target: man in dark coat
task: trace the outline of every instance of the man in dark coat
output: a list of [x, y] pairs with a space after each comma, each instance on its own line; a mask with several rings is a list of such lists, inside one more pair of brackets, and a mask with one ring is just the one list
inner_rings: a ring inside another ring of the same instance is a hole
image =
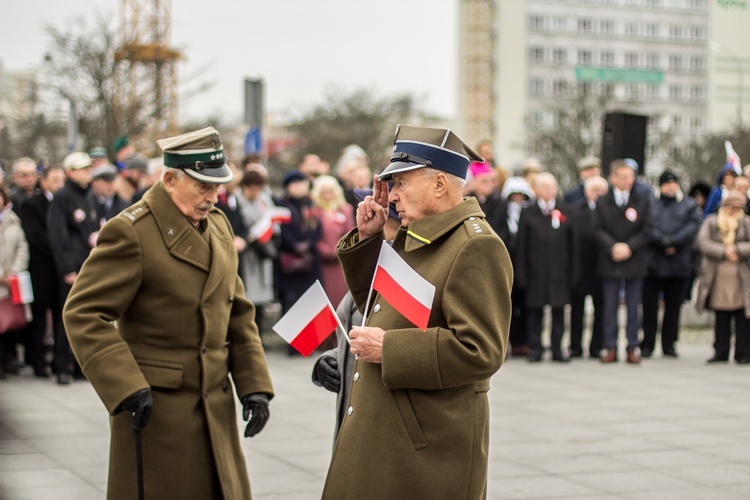
[[245, 421], [252, 415], [245, 430], [246, 438], [259, 433], [267, 422], [273, 389], [254, 318], [254, 305], [245, 298], [244, 288], [236, 271], [238, 258], [229, 222], [215, 206], [219, 185], [232, 179], [217, 131], [209, 128], [158, 141], [166, 159], [163, 180], [152, 187], [142, 200], [108, 222], [101, 230], [98, 244], [83, 267], [66, 304], [64, 317], [74, 351], [94, 389], [112, 416], [107, 499], [137, 499], [137, 484], [134, 429], [142, 435], [143, 481], [149, 499], [209, 499], [242, 500], [251, 498], [247, 470], [239, 440], [234, 390], [242, 403]]
[[604, 363], [611, 363], [617, 361], [617, 350], [618, 328], [617, 318], [620, 290], [624, 288], [627, 311], [627, 363], [640, 364], [639, 345], [639, 307], [641, 300], [643, 280], [647, 272], [648, 246], [651, 228], [650, 197], [646, 194], [633, 189], [636, 178], [636, 172], [630, 162], [615, 160], [611, 163], [610, 183], [612, 187], [608, 193], [598, 199], [596, 209], [597, 218], [596, 237], [599, 243], [598, 270], [603, 282], [604, 312], [604, 348], [606, 352], [600, 360]]
[[680, 189], [679, 180], [675, 173], [668, 169], [659, 176], [660, 196], [652, 205], [652, 218], [653, 224], [650, 236], [648, 271], [644, 284], [642, 305], [644, 338], [640, 344], [642, 356], [648, 358], [654, 352], [658, 320], [659, 296], [663, 297], [664, 309], [661, 334], [662, 350], [664, 357], [678, 357], [674, 344], [678, 340], [679, 320], [685, 281], [693, 274], [692, 249], [693, 240], [700, 227], [701, 219], [700, 211], [695, 201], [684, 197]]
[[[408, 265], [435, 287], [426, 329], [418, 328], [379, 294], [374, 294], [366, 316], [367, 326], [353, 328], [350, 333], [352, 353], [356, 356], [347, 412], [342, 423], [323, 492], [323, 499], [450, 498], [478, 499], [486, 497], [489, 438], [488, 380], [500, 368], [506, 353], [510, 313], [511, 263], [503, 243], [488, 225], [475, 199], [462, 197], [468, 161], [481, 159], [449, 130], [399, 126], [390, 164], [380, 176], [371, 195], [358, 205], [356, 228], [342, 238], [337, 251], [350, 289], [359, 309], [364, 311], [384, 236], [389, 201], [395, 204], [403, 224], [391, 246]], [[389, 181], [394, 180], [389, 194]]]
[[23, 204], [37, 192], [38, 173], [37, 166], [33, 159], [26, 157], [22, 157], [15, 160], [11, 166], [11, 173], [12, 185], [9, 190], [9, 195], [12, 208], [17, 215], [19, 215]]
[[65, 170], [60, 167], [49, 167], [43, 171], [39, 182], [41, 191], [26, 201], [21, 207], [21, 220], [30, 251], [29, 271], [34, 292], [34, 300], [31, 304], [33, 319], [27, 326], [25, 337], [27, 360], [32, 366], [35, 376], [45, 378], [49, 376], [44, 350], [43, 341], [47, 327], [47, 310], [52, 314], [52, 331], [56, 332], [62, 329], [62, 305], [59, 298], [60, 284], [50, 241], [47, 222], [49, 207], [55, 193], [63, 187], [65, 180]]
[[572, 288], [570, 320], [570, 357], [582, 357], [583, 351], [582, 341], [583, 337], [586, 297], [591, 296], [593, 305], [593, 321], [591, 337], [589, 344], [589, 356], [593, 358], [599, 358], [602, 347], [603, 323], [603, 306], [602, 281], [594, 270], [597, 268], [598, 246], [595, 234], [596, 218], [596, 204], [599, 197], [605, 195], [608, 190], [608, 184], [606, 180], [598, 175], [587, 179], [584, 185], [585, 198], [571, 207], [575, 226], [579, 239], [579, 270], [587, 269], [589, 272], [581, 272], [581, 277]]
[[557, 202], [558, 186], [556, 179], [551, 173], [541, 172], [532, 180], [537, 202], [522, 211], [519, 226], [515, 268], [516, 272], [515, 279], [519, 287], [525, 290], [529, 353], [527, 358], [531, 362], [538, 362], [542, 360], [543, 348], [541, 342], [543, 311], [544, 305], [550, 305], [552, 314], [551, 347], [553, 361], [566, 362], [570, 360], [563, 351], [561, 344], [564, 331], [564, 306], [570, 303], [570, 292], [579, 275], [578, 242], [569, 208]]
[[118, 169], [112, 165], [102, 165], [93, 170], [91, 188], [89, 191], [92, 206], [95, 208], [100, 227], [107, 221], [117, 215], [130, 205], [120, 197], [115, 188], [115, 182], [118, 176]]
[[[75, 152], [68, 155], [63, 163], [68, 179], [66, 185], [57, 192], [51, 202], [48, 212], [49, 239], [59, 278], [59, 298], [62, 307], [83, 264], [95, 244], [96, 234], [99, 228], [96, 211], [89, 195], [89, 189], [92, 176], [91, 161], [87, 153]], [[58, 383], [63, 385], [71, 383], [73, 374], [80, 371], [72, 354], [64, 326], [55, 332], [55, 354], [54, 367]]]
[[601, 175], [601, 161], [598, 157], [592, 156], [586, 156], [578, 161], [577, 166], [579, 176], [579, 180], [578, 184], [567, 191], [564, 195], [564, 201], [568, 204], [572, 204], [582, 202], [586, 200], [584, 183], [585, 184], [586, 180], [593, 177], [597, 177]]

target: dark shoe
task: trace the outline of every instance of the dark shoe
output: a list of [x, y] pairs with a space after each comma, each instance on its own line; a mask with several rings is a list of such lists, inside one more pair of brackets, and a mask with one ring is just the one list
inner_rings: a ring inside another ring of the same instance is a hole
[[558, 355], [553, 355], [553, 359], [552, 357], [553, 362], [568, 363], [570, 362], [570, 357], [560, 354]]
[[642, 348], [641, 351], [641, 357], [644, 358], [650, 358], [652, 355], [653, 354], [653, 350], [646, 348]]
[[600, 352], [590, 352], [589, 354], [589, 358], [596, 359], [600, 359], [601, 357], [601, 356]]
[[50, 372], [47, 370], [35, 370], [34, 372], [34, 376], [38, 378], [45, 378], [45, 379], [50, 377]]
[[614, 349], [609, 349], [605, 351], [605, 352], [601, 357], [600, 359], [601, 363], [612, 363], [617, 361], [617, 351]]
[[542, 352], [529, 351], [527, 355], [527, 359], [528, 361], [533, 363], [540, 362], [542, 359]]
[[62, 373], [57, 375], [57, 384], [62, 385], [67, 385], [71, 384], [72, 380], [72, 376], [70, 374], [66, 373]]
[[627, 363], [632, 364], [638, 364], [641, 362], [641, 358], [636, 349], [628, 349], [627, 352]]
[[511, 347], [511, 355], [515, 357], [521, 357], [526, 356], [529, 354], [529, 350], [528, 346], [523, 345], [521, 346]]
[[750, 358], [739, 358], [734, 361], [738, 364], [750, 364]]
[[581, 349], [571, 349], [570, 348], [569, 353], [570, 358], [581, 358], [583, 355], [583, 350]]
[[79, 380], [77, 381], [83, 380], [87, 380], [86, 376], [81, 372], [74, 372], [73, 376], [73, 380]]
[[714, 363], [724, 363], [728, 362], [728, 357], [723, 357], [716, 354], [710, 358], [705, 362], [709, 364]]
[[666, 357], [674, 358], [678, 358], [679, 356], [676, 350], [674, 349], [671, 349], [663, 351], [663, 356]]

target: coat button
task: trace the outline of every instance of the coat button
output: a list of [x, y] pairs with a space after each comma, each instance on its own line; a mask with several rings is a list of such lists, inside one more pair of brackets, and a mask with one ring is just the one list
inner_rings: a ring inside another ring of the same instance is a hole
[[353, 407], [351, 406], [350, 406], [347, 411], [347, 415], [352, 415], [353, 411]]
[[355, 382], [359, 380], [360, 377], [359, 372], [355, 372], [353, 376], [353, 379]]
[[208, 397], [208, 392], [205, 392], [204, 394], [204, 398], [207, 399]]
[[203, 354], [205, 354], [207, 352], [207, 348], [205, 345], [201, 347], [203, 348], [201, 349]]
[[230, 298], [228, 299], [230, 303], [233, 303], [235, 299], [234, 300], [234, 296], [230, 296], [232, 297], [228, 297]]
[[375, 313], [378, 313], [381, 309], [381, 308], [380, 304], [376, 304], [373, 309], [374, 314]]

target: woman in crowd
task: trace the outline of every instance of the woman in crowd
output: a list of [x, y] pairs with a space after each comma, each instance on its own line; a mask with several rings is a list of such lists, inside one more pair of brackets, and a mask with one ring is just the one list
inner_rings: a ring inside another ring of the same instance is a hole
[[698, 293], [696, 307], [700, 313], [705, 309], [715, 310], [715, 330], [714, 355], [706, 361], [710, 363], [727, 362], [729, 357], [731, 334], [731, 322], [734, 321], [735, 331], [735, 347], [734, 358], [737, 363], [744, 364], [750, 363], [750, 322], [747, 318], [750, 314], [750, 267], [747, 260], [750, 255], [750, 217], [744, 214], [744, 209], [747, 202], [746, 196], [736, 191], [728, 191], [723, 200], [717, 214], [709, 215], [701, 226], [695, 243], [702, 256]]
[[[0, 301], [10, 298], [10, 291], [8, 280], [10, 276], [27, 270], [29, 261], [29, 249], [20, 220], [16, 214], [9, 208], [10, 198], [5, 188], [0, 183]], [[18, 373], [18, 362], [15, 347], [18, 331], [10, 331], [0, 334], [0, 378], [5, 378], [5, 372]]]

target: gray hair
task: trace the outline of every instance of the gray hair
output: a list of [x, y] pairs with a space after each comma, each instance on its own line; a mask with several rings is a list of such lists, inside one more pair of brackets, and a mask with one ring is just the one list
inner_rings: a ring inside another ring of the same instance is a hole
[[594, 187], [598, 185], [606, 190], [609, 186], [607, 180], [601, 176], [594, 176], [587, 179], [584, 183], [584, 190], [587, 191]]
[[461, 190], [466, 186], [467, 181], [464, 179], [449, 173], [445, 172], [432, 168], [424, 168], [423, 171], [425, 175], [428, 179], [433, 179], [435, 175], [439, 172], [441, 172], [445, 174], [449, 184], [454, 187]]
[[164, 181], [165, 174], [168, 172], [172, 172], [177, 180], [181, 179], [185, 174], [184, 170], [176, 168], [163, 166], [164, 167], [161, 174], [161, 181]]
[[535, 188], [546, 181], [548, 182], [556, 188], [558, 188], [558, 181], [552, 173], [548, 172], [540, 172], [534, 177], [533, 182], [533, 187]]
[[28, 157], [20, 157], [13, 161], [11, 168], [11, 172], [14, 173], [18, 172], [20, 166], [24, 164], [29, 164], [33, 165], [36, 170], [36, 162], [32, 158]]

